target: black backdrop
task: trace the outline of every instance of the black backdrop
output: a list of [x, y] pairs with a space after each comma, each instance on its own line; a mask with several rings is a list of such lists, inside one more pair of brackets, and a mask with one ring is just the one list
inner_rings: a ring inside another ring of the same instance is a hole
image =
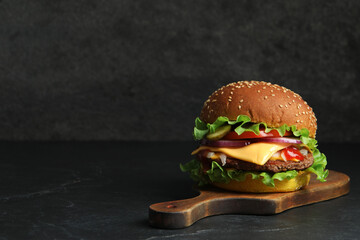
[[0, 4], [0, 140], [192, 140], [193, 119], [199, 114], [203, 102], [213, 90], [229, 82], [254, 79], [268, 81], [286, 86], [298, 93], [313, 107], [318, 119], [318, 137], [322, 142], [359, 141], [360, 103], [360, 2], [356, 0], [348, 1], [188, 1], [114, 1], [71, 1], [18, 1], [2, 0]]

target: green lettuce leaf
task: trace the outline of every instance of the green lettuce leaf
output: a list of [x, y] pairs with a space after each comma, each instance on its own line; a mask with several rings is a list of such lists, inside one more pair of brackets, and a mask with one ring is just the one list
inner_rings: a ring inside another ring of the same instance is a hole
[[311, 172], [317, 175], [317, 180], [322, 181], [320, 182], [325, 182], [327, 177], [329, 173], [325, 168], [327, 164], [326, 156], [317, 149], [315, 148], [314, 152], [313, 150], [314, 163], [308, 168], [305, 170]]
[[189, 173], [191, 178], [196, 182], [198, 182], [198, 185], [201, 186], [205, 185], [209, 183], [209, 179], [208, 176], [204, 175], [202, 169], [202, 167], [199, 161], [195, 159], [194, 159], [184, 164], [180, 164], [180, 168], [182, 172], [187, 172]]
[[266, 134], [272, 130], [277, 130], [281, 136], [285, 136], [284, 135], [286, 131], [292, 131], [295, 136], [300, 136], [304, 138], [304, 141], [311, 141], [306, 138], [309, 138], [309, 131], [304, 128], [300, 130], [297, 130], [295, 125], [289, 126], [285, 124], [281, 126], [276, 128], [268, 127], [266, 123], [251, 123], [251, 119], [245, 115], [239, 115], [236, 120], [232, 121], [227, 118], [222, 116], [218, 117], [216, 121], [212, 124], [203, 122], [198, 116], [195, 121], [195, 125], [193, 135], [195, 140], [200, 140], [204, 138], [206, 134], [215, 132], [217, 128], [218, 128], [226, 124], [233, 125], [237, 124], [234, 131], [239, 135], [246, 131], [250, 131], [256, 133], [254, 134], [259, 134], [260, 128], [262, 125], [265, 129]]

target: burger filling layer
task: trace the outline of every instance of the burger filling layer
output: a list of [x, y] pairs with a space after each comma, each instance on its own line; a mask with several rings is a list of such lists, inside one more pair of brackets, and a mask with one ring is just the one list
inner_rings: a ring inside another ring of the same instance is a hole
[[274, 173], [291, 170], [303, 170], [309, 167], [313, 164], [314, 160], [313, 155], [309, 152], [304, 156], [303, 160], [296, 160], [298, 161], [292, 160], [287, 161], [281, 160], [269, 160], [263, 165], [259, 165], [252, 163], [233, 158], [225, 156], [227, 160], [223, 161], [224, 155], [220, 154], [223, 159], [219, 158], [209, 158], [209, 155], [212, 155], [210, 151], [204, 150], [197, 154], [199, 160], [202, 164], [204, 173], [211, 168], [211, 162], [215, 161], [221, 165], [226, 168], [231, 168], [239, 170], [251, 171], [272, 172]]
[[278, 172], [292, 170], [302, 170], [311, 166], [314, 161], [311, 151], [304, 145], [299, 145], [272, 143], [254, 143], [247, 146], [238, 148], [220, 148], [205, 146], [201, 146], [192, 153], [194, 155], [196, 154], [203, 166], [203, 170], [206, 171], [210, 168], [212, 161], [216, 161], [222, 166], [226, 168], [233, 168], [239, 170], [254, 171]]
[[214, 152], [218, 152], [223, 153], [227, 156], [245, 161], [259, 165], [263, 165], [278, 151], [291, 146], [291, 144], [281, 143], [283, 144], [275, 143], [255, 143], [242, 147], [237, 148], [225, 147], [222, 148], [205, 146], [205, 145], [199, 147], [199, 148], [192, 152], [192, 156], [203, 150], [208, 150]]

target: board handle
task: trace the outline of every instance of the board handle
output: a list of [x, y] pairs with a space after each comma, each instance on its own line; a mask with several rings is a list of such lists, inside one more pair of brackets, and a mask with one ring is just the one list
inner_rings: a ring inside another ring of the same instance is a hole
[[197, 221], [209, 215], [207, 204], [207, 193], [201, 192], [199, 196], [192, 198], [182, 200], [178, 200], [159, 203], [153, 204], [149, 207], [149, 222], [151, 226], [161, 228], [183, 228], [187, 227], [191, 225]]

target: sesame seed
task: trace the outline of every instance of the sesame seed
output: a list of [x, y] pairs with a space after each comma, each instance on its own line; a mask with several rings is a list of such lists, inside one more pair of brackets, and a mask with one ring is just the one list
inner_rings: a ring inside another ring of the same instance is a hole
[[258, 93], [260, 93], [260, 90], [257, 90]]
[[264, 99], [267, 99], [269, 97], [265, 96], [264, 95]]
[[230, 93], [231, 94], [233, 94], [232, 90]]
[[223, 92], [222, 90], [221, 94], [225, 93]]
[[295, 116], [298, 116], [298, 114], [295, 114]]
[[299, 121], [301, 120], [296, 120], [297, 123], [301, 122]]
[[275, 96], [275, 94], [270, 94], [273, 96]]
[[242, 100], [241, 98], [240, 103], [243, 102], [243, 98]]
[[304, 110], [302, 113], [303, 114], [305, 114]]
[[287, 98], [290, 98], [290, 96], [287, 96]]
[[241, 106], [239, 104], [238, 109], [241, 109]]
[[302, 123], [303, 123], [303, 120], [299, 121]]
[[272, 88], [270, 91], [273, 92]]
[[233, 100], [229, 99], [227, 100], [230, 102]]
[[266, 89], [266, 86], [264, 86], [263, 89]]
[[288, 105], [285, 104], [285, 108], [288, 108]]
[[212, 101], [212, 102], [216, 102], [218, 100], [215, 99], [213, 100]]
[[280, 104], [279, 107], [282, 108], [284, 106]]
[[291, 100], [293, 101], [294, 104], [295, 102], [295, 100]]

